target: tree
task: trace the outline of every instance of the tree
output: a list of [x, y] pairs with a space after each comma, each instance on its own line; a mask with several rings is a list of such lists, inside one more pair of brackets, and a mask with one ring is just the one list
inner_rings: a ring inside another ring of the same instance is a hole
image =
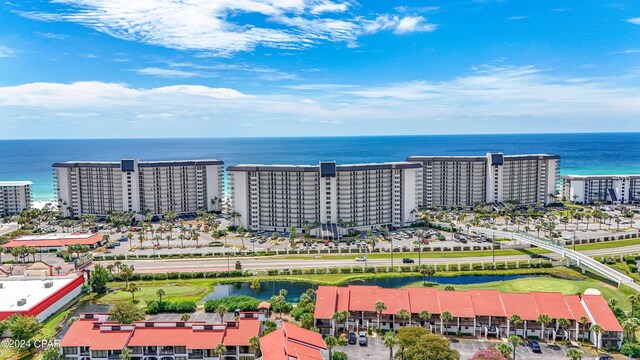
[[189, 321], [191, 317], [191, 314], [187, 313], [185, 313], [181, 315], [180, 320], [183, 321]]
[[99, 264], [96, 264], [90, 278], [90, 284], [93, 290], [94, 291], [99, 294], [104, 294], [107, 290], [107, 284], [110, 278], [110, 275], [108, 270]]
[[329, 352], [329, 359], [331, 359], [332, 348], [338, 345], [338, 340], [333, 336], [327, 336], [324, 340], [326, 346]]
[[515, 360], [516, 358], [516, 347], [523, 344], [523, 340], [518, 336], [514, 335], [508, 337], [507, 342], [512, 346], [513, 350], [513, 358], [511, 359]]
[[581, 359], [584, 354], [585, 353], [581, 350], [574, 348], [569, 348], [566, 352], [567, 357], [572, 360], [577, 360]]
[[47, 347], [42, 353], [42, 360], [64, 360], [64, 358], [60, 352], [60, 349], [57, 347]]
[[420, 274], [423, 276], [423, 285], [427, 285], [426, 278], [427, 276], [430, 280], [430, 278], [435, 275], [436, 272], [434, 267], [433, 266], [421, 265], [419, 269]]
[[418, 315], [421, 320], [425, 322], [431, 318], [432, 316], [428, 311], [424, 310], [420, 312], [419, 315]]
[[158, 289], [156, 293], [157, 297], [158, 295], [159, 301], [161, 304], [162, 302], [162, 298], [165, 294], [165, 291], [162, 289]]
[[378, 326], [380, 326], [380, 322], [381, 316], [384, 310], [388, 309], [387, 308], [384, 302], [380, 301], [376, 301], [374, 307], [375, 311], [377, 314]]
[[14, 314], [5, 321], [6, 329], [10, 331], [14, 339], [20, 341], [26, 342], [35, 336], [42, 329], [42, 324], [33, 316], [26, 316], [19, 314]]
[[452, 285], [448, 285], [444, 287], [444, 291], [455, 291], [455, 289]]
[[224, 305], [220, 305], [215, 309], [215, 313], [219, 316], [220, 316], [220, 322], [221, 324], [224, 323], [224, 315], [230, 310]]
[[396, 317], [401, 320], [409, 320], [409, 325], [411, 325], [410, 316], [411, 318], [409, 311], [405, 309], [399, 309], [396, 314]]
[[449, 320], [450, 322], [453, 318], [452, 314], [448, 311], [444, 311], [441, 315], [441, 319], [445, 322], [445, 328], [443, 332], [443, 334], [447, 334], [448, 332], [448, 328]]
[[391, 331], [385, 334], [383, 341], [384, 345], [388, 348], [389, 348], [390, 353], [389, 354], [389, 360], [393, 360], [393, 349], [398, 343], [398, 339], [396, 336], [395, 332]]
[[289, 229], [289, 241], [291, 246], [295, 246], [295, 244], [297, 233], [296, 228], [295, 230], [294, 226], [290, 226]]
[[579, 322], [581, 326], [581, 333], [583, 334], [583, 338], [584, 336], [585, 328], [584, 330], [585, 325], [589, 323], [591, 321], [586, 316], [582, 316], [579, 320]]
[[144, 310], [138, 307], [134, 304], [127, 302], [118, 302], [110, 308], [110, 313], [109, 320], [122, 324], [131, 324], [136, 321], [140, 321], [145, 318], [145, 314]]
[[[342, 323], [346, 323], [347, 320], [349, 315], [348, 311], [343, 311], [341, 312], [337, 312], [333, 314], [332, 318], [335, 322], [339, 324]], [[345, 328], [346, 330], [346, 325]]]
[[549, 315], [545, 314], [541, 314], [537, 316], [537, 321], [542, 324], [542, 336], [544, 339], [544, 332], [545, 328], [549, 326], [552, 322], [552, 320]]
[[215, 352], [218, 356], [218, 358], [221, 358], [222, 356], [226, 351], [226, 347], [223, 343], [219, 344], [214, 348], [214, 354]]
[[512, 323], [514, 330], [514, 334], [517, 334], [517, 326], [523, 323], [523, 321], [521, 317], [517, 314], [514, 314], [510, 316], [508, 320], [511, 325]]
[[259, 280], [255, 279], [251, 281], [250, 288], [250, 289], [254, 291], [256, 291], [260, 290], [261, 286], [261, 284]]
[[128, 288], [129, 282], [129, 281], [133, 275], [133, 268], [124, 264], [123, 264], [120, 269], [119, 274], [121, 278], [125, 281], [125, 288]]
[[123, 349], [120, 354], [120, 360], [131, 360], [133, 353], [133, 351], [129, 348], [127, 347]]
[[501, 352], [504, 357], [507, 358], [511, 355], [512, 350], [513, 350], [510, 344], [504, 342], [497, 345], [496, 349]]
[[140, 286], [139, 288], [135, 283], [130, 283], [127, 287], [125, 291], [130, 292], [132, 296], [132, 303], [135, 303], [135, 293], [141, 290]]
[[600, 325], [596, 324], [592, 324], [589, 330], [595, 334], [595, 341], [593, 342], [596, 348], [597, 351], [598, 349], [600, 344], [598, 338], [600, 333], [601, 334], [603, 332], [603, 328]]
[[[495, 348], [491, 348], [489, 349], [485, 349], [477, 351], [471, 358], [470, 360], [508, 360], [508, 358], [499, 350]], [[507, 344], [503, 344], [507, 346], [509, 345]]]
[[621, 324], [624, 331], [624, 337], [627, 341], [636, 342], [636, 336], [635, 334], [637, 330], [640, 326], [640, 319], [634, 318], [629, 318], [625, 320]]
[[427, 331], [427, 333], [419, 337], [416, 342], [415, 345], [407, 347], [404, 351], [402, 357], [403, 360], [423, 360], [427, 359], [440, 360], [459, 360], [460, 354], [451, 348], [450, 341], [441, 335], [437, 335]]
[[565, 318], [561, 318], [557, 320], [557, 322], [560, 328], [562, 328], [565, 332], [568, 341], [569, 337], [569, 334], [567, 330], [570, 325], [571, 324], [569, 320]]
[[258, 337], [256, 336], [249, 338], [249, 343], [252, 350], [253, 350], [254, 356], [256, 359], [259, 357], [260, 349], [260, 341]]

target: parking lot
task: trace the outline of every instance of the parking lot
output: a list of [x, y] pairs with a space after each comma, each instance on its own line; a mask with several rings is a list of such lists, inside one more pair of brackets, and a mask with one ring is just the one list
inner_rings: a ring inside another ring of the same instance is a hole
[[[385, 360], [389, 359], [389, 349], [384, 346], [382, 338], [370, 337], [368, 342], [368, 346], [348, 345], [335, 347], [334, 350], [345, 352], [349, 359], [366, 360]], [[533, 353], [527, 346], [518, 346], [516, 359], [567, 359], [566, 353], [567, 347], [563, 346], [541, 343], [542, 353]], [[499, 344], [499, 340], [452, 339], [452, 347], [460, 353], [460, 359], [470, 359], [477, 351], [493, 347]], [[394, 348], [394, 355], [396, 350]]]

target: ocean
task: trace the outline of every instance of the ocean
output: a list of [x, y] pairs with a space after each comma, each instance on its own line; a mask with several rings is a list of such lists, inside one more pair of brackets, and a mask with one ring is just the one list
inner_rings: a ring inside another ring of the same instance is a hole
[[280, 164], [315, 164], [319, 161], [336, 161], [341, 164], [393, 161], [401, 161], [412, 155], [483, 155], [488, 152], [502, 152], [506, 154], [545, 153], [561, 155], [561, 174], [601, 174], [610, 173], [623, 174], [640, 173], [640, 133], [583, 133], [579, 134], [532, 134], [391, 136], [278, 138], [210, 138], [176, 139], [16, 140], [0, 140], [0, 180], [31, 180], [34, 184], [33, 191], [34, 199], [39, 201], [55, 199], [51, 163], [75, 160], [108, 161], [118, 161], [122, 158], [137, 158], [141, 160], [175, 160], [216, 158], [224, 161], [226, 165], [245, 163]]

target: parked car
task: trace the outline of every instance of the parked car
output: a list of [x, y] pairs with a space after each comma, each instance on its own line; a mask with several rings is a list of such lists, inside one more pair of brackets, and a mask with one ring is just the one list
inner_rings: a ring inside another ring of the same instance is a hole
[[402, 263], [407, 264], [411, 264], [415, 262], [413, 259], [409, 258], [403, 258], [402, 261]]
[[366, 332], [359, 332], [359, 338], [358, 342], [360, 346], [366, 346], [368, 345], [368, 341], [367, 334]]
[[117, 246], [116, 244], [118, 243], [111, 243], [107, 245], [106, 248], [109, 249], [113, 249]]
[[354, 260], [359, 262], [366, 261], [366, 256], [362, 256], [358, 257]]
[[610, 360], [613, 358], [608, 354], [599, 354], [593, 359], [596, 360]]
[[355, 333], [352, 332], [348, 334], [348, 344], [355, 345], [357, 342], [357, 337]]
[[533, 340], [530, 340], [528, 343], [529, 348], [530, 348], [533, 353], [542, 353], [541, 347], [540, 346], [538, 342]]
[[266, 243], [267, 239], [265, 238], [260, 238], [262, 239], [258, 240], [258, 243], [262, 244]]

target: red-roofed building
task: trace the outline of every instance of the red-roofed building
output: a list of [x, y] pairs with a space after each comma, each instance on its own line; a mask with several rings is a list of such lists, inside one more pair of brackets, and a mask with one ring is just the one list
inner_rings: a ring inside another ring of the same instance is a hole
[[295, 325], [284, 322], [282, 328], [276, 330], [260, 339], [260, 342], [263, 360], [290, 360], [294, 359], [303, 360], [323, 360], [326, 358], [325, 354], [327, 349], [321, 335], [319, 333], [304, 329]]
[[12, 240], [3, 245], [4, 251], [10, 251], [12, 248], [24, 245], [28, 247], [33, 247], [42, 252], [56, 251], [67, 247], [67, 246], [76, 244], [87, 245], [90, 249], [94, 249], [105, 243], [102, 234], [72, 233], [74, 234], [52, 234], [30, 235], [22, 236]]
[[[350, 286], [346, 287], [320, 286], [317, 291], [316, 306], [314, 315], [315, 325], [324, 334], [334, 334], [344, 326], [332, 320], [334, 313], [347, 310], [350, 316], [347, 322], [349, 330], [364, 329], [378, 327], [384, 330], [395, 329], [411, 324], [427, 327], [433, 331], [455, 333], [459, 332], [479, 336], [493, 336], [502, 337], [516, 334], [525, 337], [531, 337], [561, 339], [594, 339], [594, 334], [584, 330], [597, 323], [606, 328], [602, 336], [605, 346], [620, 346], [621, 342], [622, 330], [606, 301], [601, 295], [585, 295], [581, 298], [575, 295], [566, 295], [557, 292], [503, 293], [493, 290], [443, 291], [433, 288], [386, 289], [373, 286]], [[410, 321], [398, 321], [397, 312], [402, 309], [408, 310], [411, 315]], [[379, 320], [375, 307], [376, 301], [382, 301], [386, 307]], [[548, 315], [552, 323], [547, 327], [538, 321], [540, 315]], [[453, 318], [446, 327], [442, 317], [443, 312], [449, 312]], [[514, 324], [508, 319], [516, 314], [521, 320]], [[428, 319], [419, 318], [424, 310], [432, 316]], [[561, 319], [568, 319], [569, 325], [563, 327]]]
[[254, 358], [254, 351], [250, 347], [250, 338], [260, 334], [260, 320], [254, 313], [241, 313], [239, 321], [228, 321], [223, 324], [208, 324], [199, 321], [175, 322], [139, 322], [129, 325], [118, 324], [108, 321], [108, 314], [81, 314], [80, 319], [72, 324], [62, 339], [60, 344], [62, 353], [66, 359], [80, 360], [103, 359], [118, 359], [123, 349], [128, 348], [132, 350], [132, 360], [155, 359], [200, 359], [207, 360], [220, 359], [214, 349], [220, 344], [224, 344], [227, 350], [223, 355], [224, 360], [249, 360]]

